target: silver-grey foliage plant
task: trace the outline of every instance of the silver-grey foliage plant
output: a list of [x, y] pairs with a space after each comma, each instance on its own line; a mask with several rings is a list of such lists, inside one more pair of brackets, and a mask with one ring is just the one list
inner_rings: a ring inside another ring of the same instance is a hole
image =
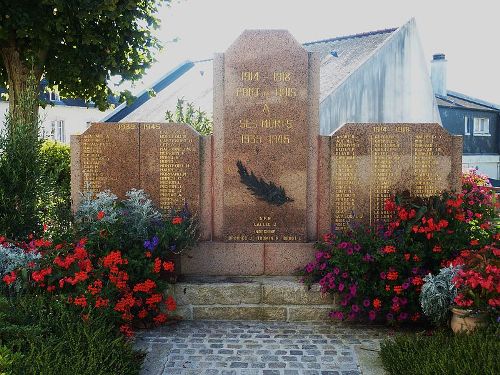
[[[99, 220], [101, 224], [108, 224], [112, 225], [117, 224], [119, 220], [125, 229], [127, 227], [127, 235], [136, 239], [146, 239], [155, 225], [161, 224], [162, 216], [159, 210], [155, 208], [153, 203], [143, 190], [133, 189], [126, 193], [127, 199], [120, 202], [115, 195], [108, 190], [98, 193], [94, 199], [92, 193], [85, 193], [81, 203], [76, 213], [76, 221], [81, 227], [91, 231], [93, 226]], [[96, 218], [101, 211], [105, 214], [101, 219]]]
[[[40, 258], [40, 254], [35, 252], [27, 252], [21, 248], [17, 247], [13, 245], [0, 244], [0, 280], [7, 274], [13, 271], [21, 268], [25, 268], [28, 264], [32, 262], [36, 263]], [[17, 286], [17, 282], [13, 285]]]
[[420, 304], [425, 315], [436, 325], [441, 325], [446, 323], [450, 313], [450, 307], [457, 294], [457, 290], [452, 280], [456, 274], [460, 267], [455, 267], [451, 266], [446, 268], [442, 268], [438, 274], [434, 276], [430, 273], [424, 277], [424, 284], [421, 291], [420, 298]]

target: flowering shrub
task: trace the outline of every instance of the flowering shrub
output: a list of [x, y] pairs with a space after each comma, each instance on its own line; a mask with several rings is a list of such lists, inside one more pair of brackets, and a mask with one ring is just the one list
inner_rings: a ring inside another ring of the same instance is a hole
[[120, 201], [109, 192], [100, 193], [94, 201], [87, 196], [77, 214], [75, 229], [78, 240], [74, 243], [65, 242], [54, 244], [44, 240], [30, 241], [34, 252], [40, 254], [40, 261], [19, 269], [13, 269], [3, 278], [4, 284], [11, 284], [16, 280], [22, 279], [28, 289], [34, 287], [37, 293], [41, 291], [65, 301], [86, 320], [95, 314], [106, 316], [127, 336], [132, 335], [134, 327], [157, 325], [167, 322], [176, 308], [174, 297], [164, 295], [175, 268], [170, 255], [191, 245], [196, 239], [196, 226], [186, 209], [164, 219], [141, 190], [132, 190], [125, 201]]
[[493, 243], [476, 249], [472, 246], [468, 249], [463, 250], [453, 263], [462, 267], [452, 281], [458, 289], [458, 293], [454, 300], [455, 304], [460, 307], [474, 311], [488, 311], [492, 312], [497, 316], [500, 309], [500, 250], [498, 240], [500, 240], [500, 235], [496, 235]]
[[340, 303], [340, 309], [330, 313], [331, 317], [337, 319], [359, 320], [418, 321], [421, 317], [418, 301], [418, 296], [423, 283], [423, 277], [428, 271], [424, 266], [425, 261], [422, 247], [417, 244], [410, 248], [394, 239], [388, 241], [382, 233], [361, 227], [343, 233], [333, 233], [326, 235], [318, 245], [319, 250], [316, 254], [316, 260], [305, 267], [304, 280], [308, 285], [318, 281], [322, 292], [336, 294]]
[[168, 213], [165, 220], [160, 211], [155, 208], [152, 202], [143, 191], [133, 189], [127, 193], [127, 200], [119, 201], [116, 196], [108, 191], [99, 193], [96, 198], [92, 199], [91, 195], [86, 195], [76, 214], [76, 225], [78, 236], [88, 238], [89, 245], [95, 254], [102, 255], [107, 250], [118, 248], [136, 258], [143, 255], [145, 250], [152, 256], [154, 251], [156, 256], [166, 257], [173, 253], [178, 253], [194, 244], [198, 237], [197, 225], [186, 206], [181, 211]]
[[[159, 271], [156, 266], [157, 260], [149, 259], [143, 255], [143, 260], [136, 259], [132, 261], [117, 250], [111, 251], [103, 257], [95, 257], [86, 250], [86, 239], [82, 239], [75, 245], [57, 245], [50, 250], [41, 251], [42, 257], [39, 264], [27, 264], [27, 288], [31, 286], [59, 298], [63, 296], [67, 303], [80, 311], [83, 319], [88, 319], [90, 314], [103, 314], [116, 323], [122, 333], [128, 336], [132, 335], [134, 326], [148, 326], [152, 324], [159, 325], [166, 322], [169, 317], [168, 314], [176, 309], [176, 303], [172, 296], [164, 297], [163, 292], [167, 286], [166, 282], [160, 279]], [[10, 284], [18, 278], [22, 277], [21, 270], [16, 269], [4, 276], [3, 280], [6, 284]], [[164, 269], [174, 270], [174, 263], [167, 261], [163, 261], [160, 266]], [[141, 272], [137, 272], [138, 268], [142, 268]]]
[[302, 273], [304, 282], [309, 285], [318, 281], [323, 292], [337, 294], [341, 308], [330, 313], [333, 318], [342, 319], [379, 320], [391, 322], [418, 321], [421, 317], [419, 297], [425, 275], [438, 272], [440, 268], [445, 267], [465, 249], [478, 248], [491, 244], [495, 237], [492, 221], [494, 214], [491, 191], [486, 187], [486, 180], [473, 170], [463, 176], [463, 190], [457, 194], [446, 192], [440, 195], [427, 198], [412, 197], [406, 192], [388, 199], [384, 208], [392, 215], [389, 223], [382, 223], [373, 228], [353, 225], [348, 231], [328, 233], [317, 245], [318, 250], [315, 261], [308, 264]]

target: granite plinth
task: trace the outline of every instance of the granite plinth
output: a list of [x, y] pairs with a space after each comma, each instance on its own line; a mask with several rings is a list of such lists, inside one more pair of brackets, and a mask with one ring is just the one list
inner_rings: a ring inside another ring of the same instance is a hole
[[240, 243], [218, 242], [200, 242], [195, 248], [183, 253], [181, 274], [186, 275], [225, 276], [231, 276], [282, 275], [294, 275], [298, 269], [314, 259], [315, 250], [313, 243]]

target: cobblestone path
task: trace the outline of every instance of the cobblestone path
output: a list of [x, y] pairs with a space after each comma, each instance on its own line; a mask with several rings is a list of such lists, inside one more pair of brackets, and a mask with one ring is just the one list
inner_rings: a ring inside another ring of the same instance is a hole
[[140, 332], [136, 340], [136, 348], [148, 352], [141, 375], [196, 375], [200, 374], [211, 375], [301, 375], [361, 375], [354, 349], [354, 345], [375, 346], [385, 335], [383, 331], [368, 327], [350, 327], [329, 323], [300, 323], [272, 322], [184, 321], [176, 325], [163, 327], [158, 329]]

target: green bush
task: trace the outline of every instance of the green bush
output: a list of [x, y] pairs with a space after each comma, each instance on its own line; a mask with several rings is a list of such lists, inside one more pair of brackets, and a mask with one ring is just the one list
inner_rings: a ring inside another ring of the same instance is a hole
[[183, 99], [178, 99], [175, 111], [176, 112], [166, 111], [165, 118], [168, 122], [182, 123], [191, 125], [199, 134], [204, 135], [208, 135], [212, 134], [213, 130], [213, 121], [207, 113], [203, 111], [199, 108], [195, 110], [194, 104], [187, 102]]
[[71, 203], [71, 193], [70, 182], [71, 178], [70, 165], [70, 150], [69, 146], [52, 140], [45, 140], [42, 145], [40, 150], [41, 170], [43, 189], [39, 202], [41, 209], [41, 216], [40, 220], [47, 225], [48, 231], [50, 236], [58, 235], [64, 235], [70, 227], [72, 222]]
[[[41, 191], [41, 173], [40, 152], [41, 142], [39, 138], [39, 120], [37, 111], [32, 111], [38, 104], [38, 98], [36, 89], [25, 89], [19, 99], [19, 105], [16, 112], [8, 114], [5, 124], [5, 129], [0, 136], [0, 233], [12, 238], [22, 238], [32, 231], [40, 230], [39, 215], [39, 198]], [[36, 86], [28, 81], [27, 86]]]
[[[115, 330], [106, 318], [99, 314], [91, 314], [87, 320], [82, 319], [81, 315], [70, 309], [66, 303], [38, 295], [25, 295], [9, 301], [3, 299], [0, 303], [0, 344], [8, 349], [6, 360], [11, 374], [34, 375], [66, 375], [106, 375], [110, 374], [119, 375], [138, 374], [140, 369], [143, 355], [133, 350], [131, 343], [126, 341], [123, 337], [117, 335]], [[10, 352], [17, 353], [11, 357]]]
[[383, 342], [381, 348], [381, 356], [384, 367], [389, 375], [488, 375], [500, 374], [500, 363], [498, 356], [500, 349], [499, 330], [498, 325], [494, 324], [488, 328], [476, 331], [471, 334], [456, 334], [446, 331], [439, 331], [431, 336], [419, 334], [408, 334]]

